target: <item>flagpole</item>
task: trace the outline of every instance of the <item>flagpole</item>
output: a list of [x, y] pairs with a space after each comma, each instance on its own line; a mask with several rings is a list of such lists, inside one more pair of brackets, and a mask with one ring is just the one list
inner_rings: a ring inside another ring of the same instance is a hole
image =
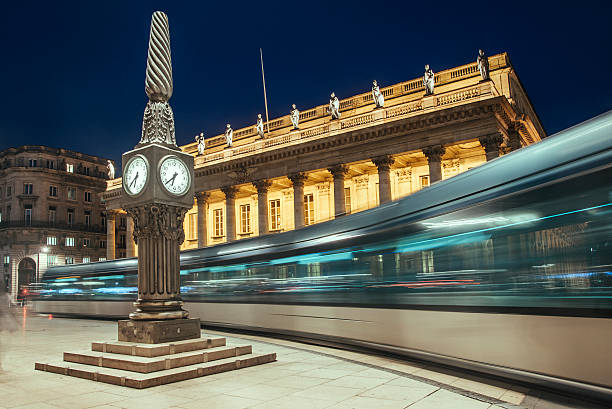
[[269, 137], [269, 120], [268, 111], [267, 96], [266, 92], [265, 79], [263, 63], [263, 55], [261, 47], [260, 49], [260, 57], [262, 73], [262, 77], [264, 96], [265, 105], [266, 117], [266, 126], [268, 135]]

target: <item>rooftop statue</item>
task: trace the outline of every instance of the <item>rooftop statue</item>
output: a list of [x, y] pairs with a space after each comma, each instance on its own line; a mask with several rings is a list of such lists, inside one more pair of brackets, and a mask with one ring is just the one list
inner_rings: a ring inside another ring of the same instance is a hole
[[479, 53], [477, 58], [477, 62], [478, 68], [480, 72], [482, 80], [489, 80], [489, 66], [488, 57], [487, 57], [482, 49], [479, 49]]
[[294, 129], [299, 129], [298, 124], [299, 126], [299, 110], [297, 109], [295, 104], [292, 104], [292, 109], [290, 113], [291, 120]]
[[263, 120], [261, 114], [258, 114], [257, 122], [256, 127], [257, 132], [260, 138], [264, 138], [264, 127]]
[[372, 92], [374, 103], [375, 101], [376, 108], [383, 108], [384, 106], [384, 96], [380, 90], [376, 80], [374, 80], [372, 84]]
[[175, 131], [173, 112], [168, 102], [172, 95], [173, 85], [168, 18], [165, 13], [157, 11], [152, 16], [147, 63], [145, 85], [145, 90], [149, 100], [145, 109], [143, 120], [142, 134], [140, 144], [159, 143], [176, 146]]
[[115, 168], [113, 164], [110, 160], [107, 160], [107, 171], [108, 179], [111, 180], [115, 178]]
[[203, 133], [198, 134], [200, 135], [196, 135], [195, 140], [197, 143], [198, 154], [201, 155], [203, 155], [205, 151], [205, 138]]
[[226, 125], [225, 136], [227, 144], [227, 147], [232, 147], [233, 139], [233, 129], [232, 129], [230, 124], [229, 123]]
[[425, 70], [423, 83], [424, 83], [426, 93], [424, 94], [427, 95], [432, 95], [434, 92], [434, 83], [435, 77], [434, 72], [430, 69], [429, 65], [425, 65]]
[[332, 92], [330, 96], [330, 98], [328, 110], [331, 115], [332, 119], [339, 119], [340, 117], [339, 107], [340, 107], [339, 101], [334, 92]]

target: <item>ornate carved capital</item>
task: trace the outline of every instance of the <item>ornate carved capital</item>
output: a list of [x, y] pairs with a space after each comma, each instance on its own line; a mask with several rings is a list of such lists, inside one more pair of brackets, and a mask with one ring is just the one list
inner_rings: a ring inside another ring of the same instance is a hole
[[424, 154], [427, 158], [429, 162], [439, 162], [441, 161], [441, 157], [445, 154], [445, 148], [441, 145], [434, 145], [432, 146], [426, 147], [422, 149], [422, 150]]
[[258, 194], [266, 194], [272, 183], [270, 180], [262, 179], [252, 182], [252, 183], [257, 190]]
[[390, 155], [382, 155], [384, 156], [377, 157], [372, 159], [372, 161], [377, 167], [379, 172], [389, 171], [390, 167], [395, 161]]
[[328, 171], [332, 174], [334, 179], [344, 179], [344, 178], [348, 172], [348, 166], [343, 164], [338, 164], [332, 166], [328, 168]]
[[208, 192], [196, 192], [195, 195], [198, 205], [205, 204], [207, 204], [206, 203], [210, 196], [210, 193]]
[[142, 206], [125, 209], [128, 215], [133, 218], [134, 226], [134, 239], [136, 243], [142, 238], [151, 238], [155, 239], [164, 238], [168, 240], [176, 241], [179, 245], [183, 243], [184, 239], [183, 220], [188, 209], [184, 207], [173, 206], [162, 204], [147, 204]]
[[238, 188], [234, 186], [224, 186], [226, 187], [222, 187], [221, 190], [224, 194], [227, 200], [228, 199], [235, 199], [235, 196], [238, 191]]
[[515, 121], [510, 123], [507, 130], [508, 138], [508, 147], [513, 151], [521, 148], [521, 140], [520, 129], [523, 125], [519, 121]]
[[142, 134], [139, 144], [155, 143], [159, 143], [176, 146], [174, 118], [172, 109], [167, 101], [149, 101], [146, 106], [143, 117]]
[[306, 174], [301, 172], [291, 174], [287, 176], [291, 181], [294, 187], [303, 186], [304, 182], [307, 178]]
[[120, 212], [118, 209], [108, 209], [107, 208], [106, 213], [107, 220], [111, 219], [115, 219], [116, 217]]
[[498, 153], [501, 145], [503, 141], [503, 137], [499, 132], [494, 134], [487, 135], [479, 138], [479, 141], [487, 153], [494, 152]]

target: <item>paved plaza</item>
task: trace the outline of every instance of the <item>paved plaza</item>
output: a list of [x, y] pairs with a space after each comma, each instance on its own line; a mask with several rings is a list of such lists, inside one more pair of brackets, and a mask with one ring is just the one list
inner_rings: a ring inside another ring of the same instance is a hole
[[34, 361], [60, 361], [64, 351], [86, 349], [94, 341], [110, 341], [117, 338], [117, 323], [112, 321], [54, 318], [30, 314], [25, 310], [15, 310], [20, 328], [14, 333], [1, 332], [0, 408], [95, 408], [99, 409], [138, 408], [154, 409], [159, 408], [267, 408], [316, 409], [320, 408], [427, 409], [447, 408], [452, 409], [519, 408], [547, 409], [564, 408], [597, 408], [595, 405], [530, 390], [524, 387], [480, 378], [418, 363], [376, 355], [353, 352], [277, 339], [204, 330], [203, 335], [225, 336], [231, 344], [251, 343], [255, 352], [277, 352], [277, 362], [140, 390], [34, 370]]

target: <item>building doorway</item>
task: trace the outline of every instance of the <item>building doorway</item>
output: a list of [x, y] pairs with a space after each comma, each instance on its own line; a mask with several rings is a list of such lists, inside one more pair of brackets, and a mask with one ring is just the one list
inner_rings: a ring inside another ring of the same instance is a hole
[[34, 260], [30, 258], [25, 258], [20, 261], [18, 268], [18, 290], [20, 293], [23, 288], [27, 288], [27, 286], [35, 281], [36, 268], [36, 264]]

